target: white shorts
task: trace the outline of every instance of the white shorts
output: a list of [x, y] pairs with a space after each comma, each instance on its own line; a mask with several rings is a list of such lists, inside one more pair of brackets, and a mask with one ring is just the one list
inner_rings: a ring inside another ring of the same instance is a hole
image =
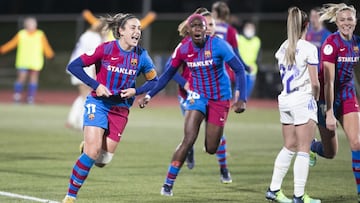
[[[84, 71], [92, 78], [95, 78], [95, 67], [96, 66], [92, 65], [88, 67], [84, 67]], [[70, 73], [69, 73], [71, 76], [71, 84], [75, 86], [78, 85], [83, 84], [83, 82], [76, 77]]]
[[285, 97], [281, 96], [278, 97], [279, 104], [280, 120], [281, 124], [286, 124], [299, 125], [307, 123], [310, 119], [316, 122], [317, 123], [318, 122], [317, 115], [317, 105], [315, 100], [313, 96], [308, 94], [304, 95], [298, 95], [294, 97], [286, 96]]

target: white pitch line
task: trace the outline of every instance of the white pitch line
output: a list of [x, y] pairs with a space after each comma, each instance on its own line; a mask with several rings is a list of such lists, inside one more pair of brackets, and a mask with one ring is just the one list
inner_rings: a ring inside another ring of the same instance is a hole
[[23, 195], [12, 193], [7, 192], [3, 191], [0, 191], [0, 195], [9, 197], [22, 199], [36, 201], [36, 202], [51, 203], [58, 203], [60, 202], [44, 199], [39, 198]]

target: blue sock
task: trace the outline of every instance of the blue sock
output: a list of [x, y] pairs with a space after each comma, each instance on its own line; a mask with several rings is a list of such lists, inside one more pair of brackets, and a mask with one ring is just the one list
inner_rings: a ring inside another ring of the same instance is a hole
[[180, 170], [182, 164], [180, 163], [182, 162], [177, 161], [173, 161], [169, 167], [168, 170], [167, 176], [165, 180], [165, 184], [170, 186], [171, 187], [173, 186], [176, 178]]
[[72, 196], [70, 197], [76, 198], [79, 190], [83, 184], [88, 175], [91, 168], [95, 162], [96, 161], [92, 159], [84, 153], [82, 153], [75, 164], [73, 168], [71, 177], [70, 178], [69, 188], [68, 189], [67, 196]]
[[21, 93], [23, 90], [23, 84], [18, 82], [15, 82], [14, 87], [14, 93], [17, 94], [21, 94]]
[[30, 83], [28, 89], [28, 100], [33, 100], [37, 91], [38, 84], [36, 83]]
[[311, 145], [311, 151], [312, 151], [318, 154], [319, 156], [324, 157], [323, 145], [322, 145], [321, 141], [315, 141], [317, 142], [313, 142]]
[[224, 134], [221, 138], [219, 146], [217, 150], [216, 155], [220, 168], [227, 168], [226, 150], [226, 139]]
[[355, 179], [357, 186], [357, 192], [360, 193], [360, 151], [352, 151], [352, 167]]

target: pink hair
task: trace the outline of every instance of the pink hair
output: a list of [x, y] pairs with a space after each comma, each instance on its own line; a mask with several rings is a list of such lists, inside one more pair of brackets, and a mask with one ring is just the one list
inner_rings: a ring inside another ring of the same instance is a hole
[[187, 22], [187, 23], [189, 26], [191, 22], [196, 19], [200, 19], [206, 26], [206, 21], [205, 17], [199, 14], [192, 14], [192, 15], [188, 17]]

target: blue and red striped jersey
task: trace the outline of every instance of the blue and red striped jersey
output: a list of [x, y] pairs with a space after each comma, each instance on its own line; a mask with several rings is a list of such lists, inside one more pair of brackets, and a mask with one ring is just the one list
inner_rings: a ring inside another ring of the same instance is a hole
[[[136, 79], [141, 73], [145, 74], [154, 70], [154, 65], [148, 53], [145, 49], [139, 47], [135, 47], [130, 51], [126, 51], [122, 50], [117, 40], [113, 40], [115, 41], [106, 42], [102, 44], [97, 47], [93, 54], [84, 54], [80, 57], [86, 67], [87, 66], [92, 64], [96, 64], [96, 80], [100, 83], [108, 88], [113, 95], [119, 94], [121, 90], [135, 87]], [[93, 96], [96, 91], [93, 91]]]
[[230, 61], [235, 55], [231, 47], [223, 40], [217, 37], [213, 37], [207, 36], [205, 45], [201, 48], [195, 46], [192, 42], [192, 40], [184, 40], [176, 49], [173, 54], [170, 64], [173, 67], [178, 67], [183, 63], [190, 71], [190, 76], [189, 81], [191, 90], [196, 92], [206, 98], [216, 100], [226, 100], [232, 98], [231, 86], [229, 77], [225, 69], [225, 62]]
[[[335, 32], [328, 37], [323, 44], [321, 50], [321, 64], [319, 74], [319, 78], [321, 86], [323, 87], [324, 81], [324, 70], [323, 63], [324, 61], [329, 62], [335, 64], [335, 80], [334, 84], [335, 92], [335, 102], [340, 102], [352, 98], [356, 97], [354, 81], [353, 79], [354, 75], [354, 69], [359, 60], [359, 46], [360, 40], [359, 36], [354, 35], [350, 41], [342, 39], [339, 32]], [[322, 87], [321, 98], [324, 98], [323, 91]], [[336, 99], [339, 100], [341, 101], [336, 101]]]

